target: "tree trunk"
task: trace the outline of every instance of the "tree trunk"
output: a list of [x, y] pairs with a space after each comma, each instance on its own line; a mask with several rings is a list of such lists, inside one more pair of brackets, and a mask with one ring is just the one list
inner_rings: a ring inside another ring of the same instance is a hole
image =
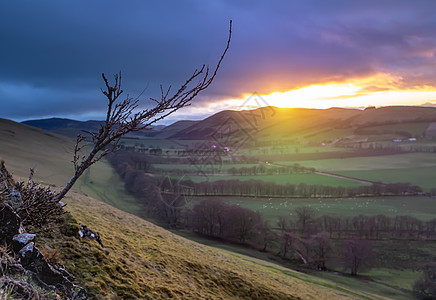
[[80, 176], [82, 174], [75, 174], [70, 180], [67, 184], [62, 190], [62, 191], [58, 193], [55, 197], [56, 202], [57, 201], [60, 201], [67, 193], [72, 187]]

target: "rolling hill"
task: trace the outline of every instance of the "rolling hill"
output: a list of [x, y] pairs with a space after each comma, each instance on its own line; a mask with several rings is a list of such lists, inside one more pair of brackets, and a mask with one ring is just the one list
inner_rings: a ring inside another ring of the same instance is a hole
[[[386, 131], [366, 133], [360, 130], [380, 126], [396, 125], [398, 127], [387, 131], [392, 138], [398, 136], [397, 132], [401, 132], [411, 137], [417, 135], [424, 136], [426, 130], [432, 122], [436, 122], [436, 108], [427, 107], [392, 106], [363, 110], [339, 108], [319, 109], [286, 108], [266, 107], [248, 111], [222, 111], [177, 132], [169, 138], [174, 139], [213, 139], [215, 135], [222, 133], [237, 135], [250, 135], [258, 140], [267, 139], [297, 139], [301, 141], [309, 139], [332, 138], [341, 139], [346, 138], [357, 139], [366, 139], [368, 135], [386, 133]], [[410, 128], [410, 124], [422, 124], [418, 132]]]

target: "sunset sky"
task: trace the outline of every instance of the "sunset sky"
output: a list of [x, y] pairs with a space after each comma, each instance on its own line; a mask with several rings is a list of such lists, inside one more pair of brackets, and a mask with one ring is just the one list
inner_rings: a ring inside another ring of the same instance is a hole
[[[124, 78], [124, 90], [132, 96], [139, 95], [145, 88], [143, 106], [151, 105], [147, 98], [160, 96], [159, 85], [177, 87], [204, 63], [213, 66], [218, 60], [227, 40], [229, 20], [233, 20], [233, 35], [230, 50], [212, 86], [198, 97], [192, 105], [166, 120], [170, 122], [179, 119], [199, 119], [223, 109], [236, 109], [270, 105], [285, 107], [308, 107], [312, 108], [381, 106], [388, 105], [436, 105], [436, 1], [393, 1], [389, 0], [335, 1], [247, 1], [216, 0], [158, 1], [62, 1], [1, 1], [0, 6], [0, 117], [19, 121], [47, 117], [65, 117], [83, 120], [103, 118], [106, 102], [99, 89], [103, 86], [100, 73], [113, 74], [121, 70]], [[261, 101], [249, 101], [257, 96]]]

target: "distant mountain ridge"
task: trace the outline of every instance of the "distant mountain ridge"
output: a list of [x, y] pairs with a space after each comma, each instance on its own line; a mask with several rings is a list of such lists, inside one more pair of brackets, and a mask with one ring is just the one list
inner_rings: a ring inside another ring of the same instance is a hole
[[79, 121], [70, 119], [62, 118], [51, 118], [47, 119], [29, 120], [21, 122], [24, 124], [35, 127], [45, 130], [51, 131], [68, 137], [75, 138], [79, 133], [90, 132], [97, 132], [102, 124], [105, 122], [101, 121], [92, 120], [88, 121]]
[[[76, 138], [78, 134], [82, 134], [90, 132], [98, 132], [100, 126], [104, 124], [104, 121], [91, 120], [87, 121], [80, 121], [64, 118], [49, 118], [47, 119], [29, 120], [21, 122], [24, 124], [35, 127], [73, 138]], [[153, 127], [149, 129], [136, 132], [130, 134], [126, 137], [147, 137], [152, 136], [158, 134], [162, 130], [168, 126], [159, 125]]]

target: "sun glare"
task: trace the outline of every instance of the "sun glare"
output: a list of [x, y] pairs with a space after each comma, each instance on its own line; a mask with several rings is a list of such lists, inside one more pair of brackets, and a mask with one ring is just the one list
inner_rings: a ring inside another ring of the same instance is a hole
[[336, 98], [343, 97], [353, 97], [358, 92], [360, 88], [352, 84], [329, 84], [325, 85], [313, 85], [282, 93], [277, 92], [267, 95], [262, 96], [269, 105], [280, 107], [306, 107], [323, 108], [330, 107], [330, 104], [336, 101]]

